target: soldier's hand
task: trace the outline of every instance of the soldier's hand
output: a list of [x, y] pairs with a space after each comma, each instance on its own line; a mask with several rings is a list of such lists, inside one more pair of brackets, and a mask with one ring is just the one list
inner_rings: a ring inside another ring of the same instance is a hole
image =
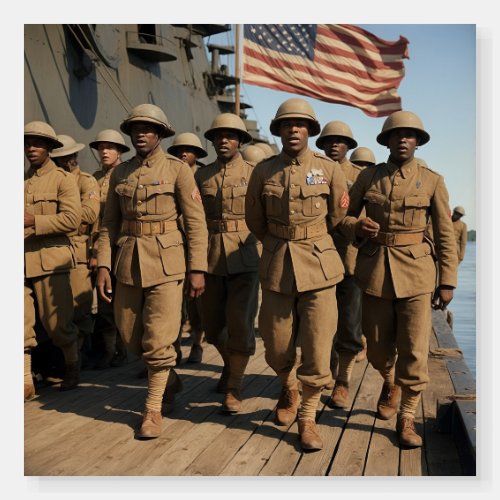
[[24, 228], [31, 227], [35, 226], [35, 219], [34, 215], [29, 213], [25, 210], [24, 213]]
[[376, 222], [371, 219], [372, 218], [367, 217], [359, 220], [356, 224], [355, 229], [356, 236], [360, 238], [373, 238], [377, 237], [380, 229], [380, 225]]
[[193, 271], [188, 274], [188, 293], [190, 298], [194, 298], [198, 297], [204, 293], [205, 289], [205, 278], [203, 272]]
[[98, 270], [96, 284], [99, 296], [101, 297], [101, 299], [110, 304], [112, 300], [112, 286], [110, 273], [108, 269], [104, 267], [99, 267]]
[[443, 310], [446, 309], [447, 305], [452, 301], [454, 293], [453, 292], [453, 288], [449, 286], [445, 285], [440, 285], [436, 290], [433, 299], [432, 304], [434, 309], [439, 309]]
[[97, 258], [92, 256], [93, 257], [90, 257], [88, 264], [88, 266], [87, 266], [90, 271], [94, 273], [97, 269]]

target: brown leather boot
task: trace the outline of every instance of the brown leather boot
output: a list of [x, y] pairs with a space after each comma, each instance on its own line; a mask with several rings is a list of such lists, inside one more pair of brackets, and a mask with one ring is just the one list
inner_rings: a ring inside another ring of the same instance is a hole
[[159, 437], [161, 433], [162, 416], [160, 411], [157, 411], [146, 409], [143, 415], [143, 420], [141, 426], [136, 435], [138, 438], [145, 439], [151, 439]]
[[227, 385], [230, 373], [229, 366], [224, 364], [221, 375], [216, 387], [216, 392], [219, 393], [225, 394], [227, 391]]
[[303, 449], [311, 451], [316, 450], [320, 450], [323, 448], [323, 444], [319, 434], [317, 426], [314, 420], [310, 419], [298, 419], [298, 427], [300, 438], [301, 445]]
[[335, 385], [332, 392], [330, 399], [328, 401], [328, 406], [332, 408], [340, 408], [345, 409], [349, 407], [349, 402], [350, 402], [348, 386], [344, 382], [336, 381]]
[[399, 442], [402, 446], [413, 447], [422, 447], [422, 439], [420, 435], [416, 432], [415, 426], [413, 418], [406, 417], [402, 417], [398, 415], [398, 417], [396, 429], [398, 434]]
[[77, 387], [80, 381], [80, 369], [79, 362], [68, 364], [65, 367], [65, 371], [64, 378], [60, 386], [60, 391], [65, 391], [73, 389]]
[[229, 413], [238, 413], [241, 409], [242, 401], [240, 395], [239, 390], [235, 389], [228, 389], [227, 393], [226, 393], [222, 408], [223, 411]]
[[24, 383], [24, 402], [30, 401], [31, 400], [35, 398], [35, 388], [32, 382], [31, 384]]
[[400, 386], [386, 382], [384, 382], [379, 399], [377, 403], [377, 418], [384, 420], [388, 420], [394, 416], [398, 410], [398, 407], [401, 394], [401, 390]]
[[296, 420], [300, 397], [298, 389], [293, 389], [283, 388], [277, 404], [275, 415], [275, 423], [278, 425], [282, 425], [289, 426]]

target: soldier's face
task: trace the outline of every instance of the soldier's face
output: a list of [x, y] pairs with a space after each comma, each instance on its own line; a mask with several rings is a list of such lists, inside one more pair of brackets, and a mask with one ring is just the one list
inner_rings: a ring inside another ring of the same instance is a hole
[[279, 131], [284, 152], [294, 158], [307, 149], [309, 134], [309, 124], [307, 120], [297, 119], [286, 119], [279, 122]]
[[54, 158], [55, 163], [61, 168], [69, 172], [71, 172], [77, 168], [78, 167], [77, 156], [76, 154], [70, 154], [72, 155], [68, 155], [60, 157]]
[[197, 155], [194, 149], [188, 146], [180, 146], [176, 149], [176, 153], [175, 156], [185, 162], [191, 167], [195, 165], [197, 159]]
[[115, 166], [120, 163], [121, 159], [121, 154], [119, 149], [117, 145], [109, 142], [100, 142], [97, 148], [101, 164], [106, 168], [110, 168]]
[[160, 142], [159, 131], [154, 125], [146, 122], [136, 122], [131, 124], [130, 133], [132, 143], [137, 152], [140, 156], [145, 157], [159, 146]]
[[25, 155], [31, 167], [35, 168], [41, 166], [48, 159], [49, 155], [50, 147], [49, 142], [44, 139], [40, 137], [32, 136], [25, 136], [24, 141], [24, 147]]
[[349, 148], [346, 139], [340, 136], [328, 136], [324, 139], [323, 148], [326, 156], [327, 156], [335, 161], [341, 162], [346, 156], [347, 152]]
[[238, 153], [240, 144], [239, 135], [231, 130], [222, 129], [215, 132], [213, 138], [213, 145], [219, 159], [220, 160], [225, 163], [229, 161]]
[[418, 145], [418, 139], [416, 131], [414, 129], [406, 128], [397, 128], [390, 132], [388, 140], [388, 145], [391, 157], [397, 161], [405, 161], [413, 158], [416, 149]]

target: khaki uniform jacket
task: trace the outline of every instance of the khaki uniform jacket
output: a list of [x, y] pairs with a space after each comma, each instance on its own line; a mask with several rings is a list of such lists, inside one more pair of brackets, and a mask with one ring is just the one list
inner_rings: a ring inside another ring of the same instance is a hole
[[456, 241], [458, 260], [459, 263], [463, 261], [465, 254], [466, 245], [467, 239], [467, 227], [465, 223], [461, 220], [452, 221]]
[[[362, 171], [350, 192], [350, 202], [348, 214], [341, 224], [341, 229], [348, 238], [355, 242], [355, 226], [362, 209], [366, 207], [366, 215], [380, 224], [380, 233], [424, 233], [431, 217], [438, 269], [438, 284], [456, 287], [457, 279], [457, 260], [453, 229], [449, 215], [448, 194], [443, 177], [430, 169], [421, 165], [413, 158], [399, 167], [389, 160], [390, 161]], [[431, 244], [427, 241], [404, 246], [384, 246], [366, 239], [358, 242], [359, 248], [355, 273], [356, 280], [365, 293], [384, 298], [403, 298], [433, 292], [436, 285], [436, 267]]]
[[24, 189], [24, 206], [26, 211], [35, 216], [35, 228], [25, 228], [24, 250], [25, 266], [25, 277], [30, 278], [53, 274], [60, 272], [66, 272], [75, 267], [75, 256], [68, 235], [76, 231], [81, 221], [81, 207], [79, 190], [74, 176], [58, 167], [50, 158], [44, 165], [35, 170], [30, 168], [25, 176]]
[[200, 190], [209, 228], [208, 273], [223, 276], [234, 274], [257, 271], [259, 259], [258, 243], [256, 238], [245, 226], [242, 230], [223, 232], [211, 228], [210, 221], [230, 221], [239, 220], [244, 223], [245, 217], [245, 197], [253, 166], [242, 158], [239, 152], [229, 163], [223, 164], [218, 160], [197, 170], [195, 177]]
[[104, 213], [105, 204], [109, 188], [110, 177], [114, 167], [105, 171], [102, 169], [93, 173], [93, 175], [97, 181], [99, 189], [99, 193], [100, 205], [99, 215], [97, 221], [93, 224], [92, 231], [92, 255], [97, 258], [97, 252], [99, 231], [102, 224], [102, 220]]
[[[350, 241], [346, 239], [340, 231], [336, 230], [333, 234], [334, 243], [342, 259], [345, 269], [345, 276], [353, 276], [355, 268], [357, 255], [357, 249]], [[361, 167], [351, 163], [348, 159], [344, 158], [340, 165], [346, 178], [348, 189], [350, 190], [357, 178], [359, 174], [365, 167]]]
[[127, 235], [122, 229], [122, 221], [129, 221], [136, 225], [140, 222], [177, 221], [182, 214], [187, 238], [187, 263], [188, 271], [207, 271], [207, 244], [208, 236], [201, 198], [192, 173], [188, 165], [160, 148], [158, 152], [146, 159], [136, 156], [114, 168], [110, 178], [109, 190], [99, 235], [98, 266], [112, 269], [112, 250], [115, 244], [117, 248], [113, 271], [117, 280], [125, 284], [138, 287], [148, 287], [167, 282], [184, 279], [186, 270], [185, 242], [182, 232], [177, 229], [171, 230], [163, 234], [143, 235]]
[[331, 160], [325, 156], [308, 149], [295, 160], [283, 152], [259, 163], [255, 168], [250, 179], [246, 201], [246, 220], [250, 229], [263, 244], [262, 256], [259, 267], [259, 278], [264, 289], [289, 294], [323, 288], [334, 285], [343, 279], [344, 267], [330, 235], [326, 231], [315, 236], [299, 240], [287, 240], [270, 234], [269, 225], [274, 224], [281, 226], [301, 227], [325, 224], [330, 232], [336, 227], [346, 214], [348, 200], [346, 179], [338, 163]]
[[77, 168], [71, 172], [75, 177], [79, 188], [82, 211], [81, 223], [76, 234], [71, 235], [71, 240], [75, 250], [76, 262], [87, 264], [90, 256], [90, 237], [92, 226], [96, 221], [98, 217], [100, 208], [99, 191], [98, 183], [92, 175]]

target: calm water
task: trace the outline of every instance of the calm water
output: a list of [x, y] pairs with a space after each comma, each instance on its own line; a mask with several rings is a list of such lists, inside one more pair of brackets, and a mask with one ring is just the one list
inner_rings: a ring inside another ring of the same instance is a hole
[[452, 312], [454, 320], [453, 327], [453, 333], [458, 343], [464, 354], [464, 358], [473, 376], [476, 377], [476, 242], [467, 242], [466, 252], [463, 262], [459, 265], [458, 280], [458, 285], [455, 291], [453, 300], [448, 307]]

